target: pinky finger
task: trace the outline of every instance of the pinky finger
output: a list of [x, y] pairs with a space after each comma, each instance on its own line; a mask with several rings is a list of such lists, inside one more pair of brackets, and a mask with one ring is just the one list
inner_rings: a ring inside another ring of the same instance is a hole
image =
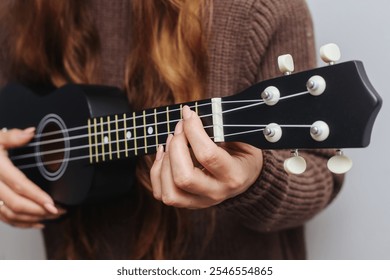
[[1, 215], [0, 216], [0, 221], [1, 221], [9, 225], [17, 228], [26, 229], [32, 228], [37, 229], [42, 229], [45, 227], [44, 224], [40, 223], [19, 222], [12, 222], [7, 219]]

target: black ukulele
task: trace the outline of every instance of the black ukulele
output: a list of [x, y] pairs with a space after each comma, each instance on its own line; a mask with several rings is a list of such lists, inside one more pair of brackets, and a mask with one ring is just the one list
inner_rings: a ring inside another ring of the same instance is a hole
[[[19, 84], [9, 84], [0, 91], [0, 127], [15, 128], [37, 127], [36, 136], [27, 146], [9, 151], [12, 160], [28, 177], [45, 190], [58, 202], [67, 205], [74, 205], [128, 192], [132, 185], [135, 156], [155, 153], [159, 144], [164, 144], [168, 134], [173, 132], [176, 124], [181, 118], [181, 109], [184, 104], [169, 105], [132, 113], [126, 105], [125, 95], [119, 89], [103, 86], [69, 84], [50, 93], [44, 90], [32, 90]], [[229, 141], [244, 142], [263, 149], [309, 149], [366, 147], [369, 143], [373, 124], [383, 102], [370, 83], [361, 62], [351, 61], [280, 77], [261, 82], [233, 96], [209, 99], [186, 103], [200, 115], [208, 135], [216, 142]]]

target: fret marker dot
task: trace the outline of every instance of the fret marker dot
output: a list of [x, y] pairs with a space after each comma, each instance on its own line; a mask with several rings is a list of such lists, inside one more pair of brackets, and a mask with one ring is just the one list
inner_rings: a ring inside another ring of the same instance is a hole
[[149, 135], [153, 134], [153, 130], [154, 132], [153, 127], [148, 127], [148, 131], [147, 129]]
[[127, 130], [126, 137], [128, 140], [132, 138], [132, 134], [129, 130], [128, 132]]
[[105, 136], [104, 139], [104, 144], [108, 144], [109, 143], [109, 139], [108, 136]]

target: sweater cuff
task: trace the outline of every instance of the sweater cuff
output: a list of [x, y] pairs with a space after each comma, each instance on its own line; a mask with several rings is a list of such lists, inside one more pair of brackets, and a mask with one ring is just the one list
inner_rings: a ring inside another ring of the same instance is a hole
[[275, 185], [275, 179], [281, 182], [286, 182], [288, 174], [283, 170], [285, 169], [279, 170], [275, 166], [283, 166], [283, 163], [280, 162], [273, 156], [271, 151], [263, 150], [263, 165], [262, 170], [259, 176], [253, 185], [249, 187], [246, 191], [232, 198], [226, 200], [217, 206], [220, 209], [227, 209], [231, 210], [235, 209], [241, 214], [246, 216], [250, 216], [251, 209], [247, 209], [247, 207], [240, 207], [242, 206], [246, 206], [253, 202], [254, 200], [258, 200], [262, 201], [265, 194], [270, 191], [273, 185]]

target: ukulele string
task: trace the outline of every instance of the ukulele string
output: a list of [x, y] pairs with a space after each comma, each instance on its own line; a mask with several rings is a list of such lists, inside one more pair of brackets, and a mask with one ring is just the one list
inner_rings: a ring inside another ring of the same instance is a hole
[[[254, 103], [249, 105], [240, 107], [222, 112], [222, 114], [231, 112], [251, 107], [265, 104], [265, 101], [261, 101], [257, 100], [241, 100], [225, 101], [221, 101], [222, 104]], [[88, 125], [81, 126], [75, 127], [64, 130], [59, 130], [35, 135], [34, 138], [38, 138], [48, 136], [50, 136], [62, 133], [67, 133], [78, 130], [88, 129]], [[283, 100], [310, 93], [308, 91], [304, 91], [299, 93], [288, 95], [280, 98], [280, 100]], [[192, 109], [195, 109], [196, 107], [200, 107], [212, 105], [212, 102], [203, 103], [196, 105], [188, 106]], [[113, 120], [105, 122], [99, 123], [99, 125], [110, 125], [116, 122], [116, 120]], [[133, 120], [133, 117], [124, 118], [118, 121], [122, 122], [130, 120]], [[165, 114], [168, 112], [166, 111], [160, 111], [155, 113], [156, 115]], [[168, 113], [179, 111], [182, 109], [180, 108], [173, 109]], [[135, 119], [143, 118], [143, 115], [135, 115]], [[199, 116], [200, 118], [212, 116], [212, 113], [207, 115]], [[146, 114], [145, 117], [156, 116], [152, 113], [150, 114]], [[180, 121], [178, 120], [172, 120], [175, 121]], [[175, 105], [178, 106], [180, 105]]]
[[[90, 148], [90, 145], [86, 145], [82, 146], [77, 146], [70, 148], [53, 150], [42, 152], [27, 154], [13, 157], [10, 159], [14, 160], [45, 155], [58, 153], [73, 150]], [[228, 113], [239, 110], [243, 110], [251, 107], [266, 104], [262, 101], [256, 100], [243, 100], [239, 101], [225, 101], [221, 103], [246, 103], [251, 102], [255, 104], [251, 104], [223, 111], [222, 114]], [[88, 133], [83, 135], [74, 136], [66, 138], [50, 140], [39, 142], [34, 142], [21, 148], [30, 147], [40, 145], [40, 146], [54, 143], [58, 142], [62, 142], [66, 140], [72, 140], [91, 136]], [[229, 135], [225, 135], [226, 137], [230, 136], [257, 132], [263, 130], [266, 125], [246, 125], [238, 124], [236, 125], [224, 125], [224, 127], [262, 127], [262, 129], [253, 130], [240, 132]], [[149, 135], [140, 136], [135, 138], [112, 141], [104, 144], [109, 144], [109, 145], [130, 140], [137, 141], [140, 139], [143, 139], [151, 137], [157, 137], [153, 134]], [[280, 100], [286, 99], [309, 93], [307, 91], [291, 95], [280, 98]], [[116, 131], [133, 130], [139, 128], [144, 127], [144, 125], [140, 125], [140, 126], [125, 128]], [[105, 131], [101, 131], [94, 133], [93, 137], [98, 136], [103, 136]], [[292, 126], [295, 127], [309, 127], [305, 125], [284, 125], [284, 127]], [[167, 124], [169, 122], [160, 122], [153, 124], [149, 125], [152, 126], [163, 124]], [[212, 114], [204, 115], [198, 117], [202, 118], [212, 116]], [[72, 128], [67, 131], [73, 131], [81, 128]], [[181, 121], [179, 120], [170, 120], [169, 123]], [[199, 106], [211, 105], [211, 103], [206, 104], [200, 104]], [[164, 133], [160, 133], [157, 135], [167, 135], [168, 132]], [[204, 127], [205, 129], [213, 127], [213, 125]], [[97, 143], [92, 146], [99, 146], [104, 143], [99, 144]], [[154, 116], [154, 114], [150, 114], [147, 116]], [[54, 133], [58, 134], [58, 130], [57, 132], [50, 132]], [[98, 126], [102, 125], [100, 122]], [[141, 149], [145, 147], [136, 148]], [[142, 115], [137, 117], [143, 117]], [[84, 126], [85, 129], [88, 126]], [[159, 112], [162, 113], [167, 113], [165, 112]], [[175, 110], [180, 110], [180, 108]]]
[[[88, 125], [84, 125], [82, 126], [74, 127], [69, 129], [63, 130], [59, 130], [51, 132], [41, 134], [37, 134], [34, 138], [49, 136], [62, 133], [67, 132], [85, 129], [88, 129]], [[213, 103], [202, 103], [204, 104], [200, 104], [191, 106], [189, 105], [190, 108], [193, 109], [205, 106], [211, 105]], [[112, 123], [116, 123], [116, 120], [109, 120], [111, 121], [106, 121], [98, 124], [108, 125], [111, 125]], [[125, 121], [133, 120], [133, 119], [132, 115], [131, 117], [123, 118], [118, 121], [124, 122]], [[156, 112], [156, 115], [165, 114], [168, 112], [166, 111], [158, 111], [160, 112]], [[181, 108], [177, 108], [169, 111], [169, 113], [175, 112], [181, 110]], [[141, 115], [137, 115], [136, 114], [135, 119], [143, 118], [145, 116]], [[150, 114], [146, 114], [145, 117], [149, 117], [153, 116], [154, 118], [154, 113]], [[248, 102], [258, 102], [258, 100], [248, 100]], [[122, 114], [126, 115], [129, 113], [124, 113]], [[236, 101], [239, 102], [241, 101]], [[207, 116], [202, 116], [205, 117]]]
[[[84, 149], [89, 149], [91, 145], [86, 145], [74, 146], [72, 147], [46, 151], [42, 152], [37, 152], [15, 156], [11, 157], [12, 160], [16, 160], [25, 159], [38, 156], [40, 157], [52, 154], [60, 153], [64, 153], [77, 150]], [[254, 125], [231, 124], [229, 125], [223, 125], [224, 128], [229, 127], [243, 127], [258, 128], [262, 128], [260, 129], [240, 132], [223, 135], [226, 137], [245, 134], [264, 130], [267, 125], [266, 124]], [[154, 134], [150, 135], [142, 136], [136, 138], [128, 139], [123, 139], [93, 144], [92, 147], [100, 147], [103, 145], [116, 145], [116, 144], [131, 140], [135, 141], [142, 140], [146, 138], [154, 138], [157, 136]], [[297, 128], [310, 128], [312, 125], [282, 125], [279, 127], [290, 128], [288, 127]], [[158, 137], [170, 134], [169, 132], [158, 133]], [[149, 148], [157, 145], [149, 145], [145, 147], [138, 147], [137, 150], [144, 148]], [[204, 129], [213, 128], [213, 125], [203, 126]], [[136, 149], [129, 149], [126, 151], [131, 151]], [[215, 137], [209, 137], [212, 139]], [[118, 152], [116, 149], [114, 152]], [[93, 155], [96, 156], [96, 154]]]
[[[23, 148], [27, 148], [37, 146], [43, 146], [49, 144], [79, 139], [86, 138], [90, 136], [89, 134], [82, 134], [73, 136], [60, 138], [49, 140], [32, 142], [22, 147]], [[39, 135], [43, 136], [50, 136], [66, 132], [84, 129], [84, 130], [88, 130], [88, 126], [81, 126], [77, 128], [73, 128], [66, 130], [60, 130]], [[149, 126], [153, 127], [157, 125], [166, 125], [172, 123], [176, 123], [182, 119], [171, 119], [173, 120], [159, 122], [155, 123], [151, 123]], [[115, 130], [115, 132], [132, 131], [135, 129], [144, 128], [144, 125], [137, 125], [139, 126], [123, 128]], [[106, 131], [98, 131], [94, 132], [92, 136], [101, 136], [108, 133]], [[96, 125], [99, 129], [102, 125], [106, 125], [117, 122], [115, 121], [108, 122], [100, 122]], [[260, 102], [256, 101], [258, 103], [249, 105], [247, 106], [255, 106], [263, 104], [265, 102]], [[201, 118], [211, 117], [213, 114], [208, 114], [199, 116]], [[121, 122], [129, 120], [132, 120], [132, 118], [127, 118], [119, 120]], [[144, 117], [150, 116], [154, 116], [154, 114], [149, 114]], [[144, 116], [136, 116], [137, 119]], [[203, 104], [204, 105], [211, 105], [211, 103]], [[253, 102], [255, 101], [251, 100], [245, 102]], [[179, 110], [179, 109], [170, 111], [173, 112]], [[34, 137], [36, 138], [39, 136], [37, 135]], [[241, 107], [237, 108], [241, 110]], [[167, 113], [165, 112], [159, 112], [162, 113]], [[244, 102], [246, 101], [242, 101], [240, 103]], [[231, 110], [236, 110], [235, 108]], [[228, 111], [225, 112], [228, 113]], [[141, 137], [144, 138], [144, 136]]]
[[[67, 158], [36, 163], [23, 165], [16, 165], [20, 170], [32, 168], [46, 165], [55, 164], [74, 161], [81, 160], [89, 159], [91, 155], [83, 155], [85, 156], [71, 157]], [[251, 127], [262, 127], [257, 129], [248, 130], [236, 133], [226, 134], [225, 137], [229, 137], [234, 136], [259, 132], [264, 130], [266, 125], [254, 125]], [[124, 149], [117, 151], [113, 151], [112, 154], [119, 153], [131, 152], [132, 151], [153, 148], [157, 149], [159, 145], [153, 144], [155, 145], [150, 145], [137, 147], [137, 149], [133, 148], [129, 149]], [[281, 125], [281, 127], [289, 127], [306, 128], [311, 126], [309, 125]], [[99, 156], [97, 157], [109, 156], [111, 152], [106, 152], [102, 153], [94, 154], [93, 157]], [[208, 126], [207, 129], [213, 126]], [[215, 137], [210, 137], [211, 140]], [[243, 125], [236, 125], [240, 127]], [[234, 126], [233, 124], [228, 126]], [[90, 148], [88, 146], [84, 148]], [[167, 132], [163, 134], [168, 134]], [[164, 146], [166, 144], [161, 144]]]

